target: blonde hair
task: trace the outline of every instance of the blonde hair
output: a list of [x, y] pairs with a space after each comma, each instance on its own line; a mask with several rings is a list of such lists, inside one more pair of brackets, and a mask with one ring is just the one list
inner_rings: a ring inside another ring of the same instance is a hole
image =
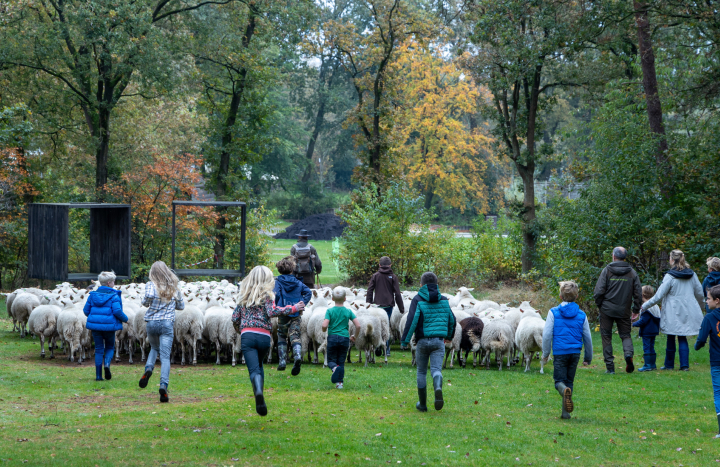
[[113, 283], [116, 279], [116, 276], [113, 271], [102, 271], [98, 276], [98, 281], [102, 286], [106, 286], [109, 282], [113, 281]]
[[577, 298], [579, 294], [579, 289], [577, 284], [573, 281], [565, 281], [559, 282], [559, 286], [560, 297], [563, 301], [568, 302], [574, 302]]
[[273, 291], [275, 282], [274, 277], [271, 270], [265, 266], [256, 266], [250, 272], [246, 278], [242, 281], [238, 296], [238, 304], [247, 307], [263, 305], [264, 301], [269, 299], [274, 301], [275, 295]]
[[716, 257], [709, 257], [706, 262], [708, 267], [708, 268], [714, 271], [720, 271], [720, 258]]
[[338, 302], [344, 302], [346, 298], [346, 291], [344, 287], [338, 286], [333, 289], [332, 294], [333, 301]]
[[149, 279], [154, 285], [162, 302], [165, 303], [173, 299], [178, 292], [178, 278], [168, 267], [163, 261], [156, 261], [151, 267], [149, 273]]
[[676, 270], [680, 270], [689, 269], [690, 265], [686, 262], [684, 253], [680, 250], [672, 250], [669, 255], [669, 263], [672, 269]]
[[649, 285], [646, 285], [642, 287], [642, 297], [645, 298], [652, 298], [655, 294], [656, 291], [655, 288]]

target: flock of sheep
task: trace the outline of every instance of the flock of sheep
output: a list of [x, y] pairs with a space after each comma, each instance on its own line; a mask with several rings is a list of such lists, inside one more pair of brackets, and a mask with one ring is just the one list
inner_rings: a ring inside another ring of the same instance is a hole
[[[489, 370], [491, 353], [501, 371], [503, 358], [507, 357], [508, 366], [518, 361], [518, 351], [523, 354], [525, 371], [529, 370], [533, 356], [542, 350], [542, 336], [545, 323], [541, 316], [527, 301], [514, 308], [491, 301], [474, 299], [469, 288], [460, 287], [455, 296], [446, 294], [457, 322], [454, 338], [446, 343], [445, 366], [449, 357], [451, 369], [456, 356], [464, 368], [469, 353], [473, 352], [473, 367], [478, 356]], [[214, 349], [217, 364], [221, 364], [221, 353], [235, 366], [240, 349], [240, 336], [233, 327], [231, 319], [239, 286], [224, 281], [180, 283], [186, 309], [177, 311], [174, 329], [173, 361], [179, 351], [182, 365], [187, 361], [197, 365], [198, 352], [209, 359]], [[18, 330], [24, 338], [27, 331], [41, 340], [41, 357], [45, 358], [45, 340], [53, 359], [57, 338], [61, 341], [63, 351], [70, 361], [82, 362], [92, 344], [92, 334], [86, 328], [86, 318], [82, 311], [89, 293], [86, 289], [78, 289], [66, 282], [51, 291], [29, 288], [19, 289], [7, 295], [7, 310], [14, 323], [13, 331]], [[365, 366], [383, 354], [387, 364], [386, 341], [398, 342], [406, 323], [407, 313], [401, 314], [396, 306], [389, 320], [385, 310], [365, 303], [365, 289], [346, 288], [346, 306], [354, 311], [361, 326], [354, 346], [361, 362], [365, 352]], [[116, 361], [120, 361], [121, 352], [128, 354], [130, 364], [138, 347], [143, 362], [148, 345], [144, 316], [146, 309], [141, 304], [145, 284], [132, 283], [116, 287], [122, 291], [123, 310], [129, 319], [116, 334]], [[327, 365], [326, 341], [328, 335], [321, 330], [326, 310], [332, 305], [331, 288], [313, 289], [313, 297], [302, 316], [301, 333], [303, 353], [314, 363], [318, 363], [318, 352], [324, 353]], [[406, 311], [417, 292], [402, 292]], [[277, 344], [277, 319], [273, 318], [273, 343]], [[354, 325], [350, 322], [350, 334], [355, 333]], [[269, 352], [268, 363], [272, 362], [273, 353]], [[411, 343], [414, 365], [414, 339]], [[351, 363], [352, 348], [347, 357]]]

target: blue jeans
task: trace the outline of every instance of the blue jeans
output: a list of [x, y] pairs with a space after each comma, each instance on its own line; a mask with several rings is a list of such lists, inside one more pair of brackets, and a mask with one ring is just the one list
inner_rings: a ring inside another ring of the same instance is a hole
[[416, 351], [417, 373], [417, 387], [421, 389], [427, 387], [427, 379], [428, 361], [430, 365], [431, 377], [442, 376], [441, 370], [444, 356], [445, 356], [445, 346], [443, 338], [422, 338], [417, 342]]
[[643, 353], [646, 355], [655, 355], [656, 353], [654, 348], [656, 336], [644, 336], [642, 337], [643, 345]]
[[344, 367], [345, 359], [348, 353], [350, 342], [349, 338], [341, 335], [327, 335], [327, 359], [330, 370], [337, 368], [333, 373], [331, 380], [333, 383], [344, 382]]
[[153, 371], [156, 359], [159, 353], [161, 364], [161, 368], [160, 387], [167, 389], [169, 384], [170, 362], [170, 357], [174, 334], [173, 325], [174, 327], [174, 320], [167, 319], [163, 320], [155, 320], [147, 321], [146, 325], [148, 342], [149, 342], [151, 349], [148, 355], [145, 368], [146, 371]]
[[95, 346], [95, 366], [102, 366], [104, 362], [105, 367], [109, 367], [114, 354], [115, 337], [116, 333], [115, 331], [92, 331], [92, 334]]
[[711, 378], [713, 387], [715, 408], [716, 408], [716, 414], [720, 415], [720, 366], [711, 366]]
[[580, 353], [575, 354], [555, 355], [553, 361], [555, 386], [557, 390], [558, 383], [562, 383], [569, 388], [573, 389], [575, 374], [580, 358]]
[[[686, 336], [677, 336], [679, 347], [679, 352], [680, 368], [689, 368], [689, 346]], [[674, 368], [674, 363], [676, 350], [675, 337], [674, 335], [667, 335], [667, 342], [665, 364], [663, 365], [667, 368]]]
[[264, 378], [263, 362], [266, 358], [271, 348], [271, 340], [270, 336], [265, 335], [252, 332], [245, 332], [241, 338], [241, 349], [249, 374], [251, 380], [255, 375], [260, 374]]

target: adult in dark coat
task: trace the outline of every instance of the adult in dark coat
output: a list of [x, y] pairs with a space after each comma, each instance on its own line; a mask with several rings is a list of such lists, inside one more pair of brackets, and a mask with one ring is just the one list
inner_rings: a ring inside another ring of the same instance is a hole
[[315, 289], [315, 275], [322, 273], [322, 263], [315, 248], [308, 243], [309, 233], [303, 228], [297, 235], [299, 241], [291, 247], [291, 255], [295, 257], [296, 263], [295, 276], [311, 289]]
[[613, 251], [612, 262], [603, 269], [594, 289], [594, 299], [600, 311], [600, 327], [603, 349], [603, 355], [606, 366], [606, 374], [615, 374], [614, 360], [612, 343], [613, 323], [617, 324], [618, 333], [622, 341], [624, 355], [626, 363], [626, 372], [630, 373], [634, 371], [633, 357], [634, 351], [631, 335], [631, 317], [636, 317], [642, 305], [642, 287], [638, 275], [626, 261], [627, 253], [624, 247], [616, 247]]
[[[404, 314], [404, 304], [397, 275], [391, 269], [392, 263], [390, 257], [384, 256], [379, 259], [379, 270], [371, 277], [366, 294], [366, 302], [369, 304], [375, 304], [387, 312], [389, 322], [391, 321], [394, 305], [396, 303], [400, 314]], [[390, 354], [390, 341], [386, 341], [386, 352], [389, 357]]]

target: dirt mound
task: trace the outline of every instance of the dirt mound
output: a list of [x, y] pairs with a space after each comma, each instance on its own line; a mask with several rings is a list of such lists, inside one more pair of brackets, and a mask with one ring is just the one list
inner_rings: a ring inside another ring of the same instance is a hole
[[344, 223], [339, 216], [330, 213], [318, 214], [310, 216], [291, 225], [285, 231], [274, 236], [278, 239], [297, 239], [296, 235], [303, 229], [307, 230], [309, 234], [310, 240], [332, 240], [337, 237], [341, 236], [347, 224]]

